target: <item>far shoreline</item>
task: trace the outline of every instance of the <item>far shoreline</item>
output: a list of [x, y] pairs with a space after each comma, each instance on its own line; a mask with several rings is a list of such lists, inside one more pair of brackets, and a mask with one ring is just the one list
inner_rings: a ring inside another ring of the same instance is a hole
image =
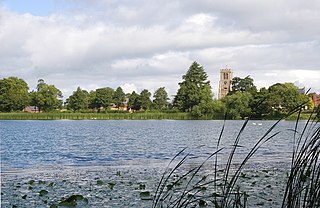
[[[97, 112], [89, 113], [70, 113], [60, 112], [38, 113], [12, 112], [8, 113], [0, 113], [0, 120], [225, 120], [224, 115], [218, 115], [220, 114], [212, 115], [203, 115], [202, 117], [198, 118], [193, 117], [190, 113], [184, 112], [177, 112], [171, 113], [165, 112], [149, 112], [127, 113], [122, 112], [102, 113], [95, 113]], [[308, 120], [309, 118], [314, 119], [316, 115], [309, 112], [299, 114], [299, 120]], [[278, 120], [282, 117], [266, 117], [264, 118], [252, 118], [249, 120]], [[285, 118], [285, 120], [297, 120], [298, 115], [297, 113]], [[225, 119], [228, 120], [246, 120], [244, 119]]]

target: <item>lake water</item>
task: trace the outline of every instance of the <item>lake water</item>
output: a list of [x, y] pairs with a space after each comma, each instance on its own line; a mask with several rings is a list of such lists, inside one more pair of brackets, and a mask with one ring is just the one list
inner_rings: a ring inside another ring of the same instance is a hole
[[[140, 163], [169, 160], [184, 147], [192, 148], [202, 145], [207, 146], [200, 150], [208, 154], [214, 151], [223, 125], [223, 121], [187, 121], [153, 120], [136, 121], [126, 120], [80, 121], [59, 120], [55, 121], [0, 121], [1, 145], [1, 167], [2, 171], [13, 169], [23, 169], [49, 165], [84, 166], [96, 166], [115, 165], [125, 163]], [[265, 155], [269, 158], [278, 159], [282, 161], [289, 157], [292, 149], [291, 145], [293, 132], [289, 130], [294, 128], [294, 122], [286, 121], [280, 123], [274, 132], [281, 131], [279, 135], [261, 148], [256, 155], [256, 159], [263, 159]], [[244, 148], [239, 148], [239, 153], [245, 153], [268, 129], [275, 121], [250, 121], [240, 140], [240, 144]], [[233, 143], [244, 121], [227, 121], [220, 147], [227, 147]]]
[[[191, 154], [192, 161], [201, 161], [216, 150], [217, 143], [224, 121], [187, 121], [165, 120], [82, 120], [78, 121], [68, 120], [57, 120], [55, 121], [0, 121], [1, 151], [1, 175], [2, 184], [8, 185], [1, 188], [7, 191], [15, 179], [22, 182], [33, 177], [38, 179], [42, 177], [48, 180], [55, 180], [54, 173], [60, 177], [79, 179], [79, 174], [86, 175], [90, 180], [103, 177], [111, 177], [106, 175], [100, 175], [104, 172], [122, 170], [130, 178], [133, 173], [145, 179], [157, 181], [166, 164], [182, 149], [186, 147]], [[293, 130], [296, 122], [286, 121], [281, 121], [269, 136], [279, 131], [279, 134], [263, 145], [256, 153], [248, 165], [254, 169], [264, 168], [269, 169], [289, 167], [292, 150]], [[250, 121], [241, 135], [239, 145], [235, 159], [235, 163], [240, 162], [253, 145], [260, 139], [276, 121]], [[226, 121], [220, 145], [225, 148], [219, 154], [219, 163], [224, 165], [233, 143], [245, 121]], [[3, 206], [11, 206], [13, 202], [4, 194]], [[96, 175], [89, 176], [88, 169], [97, 170]], [[141, 176], [141, 166], [145, 172]], [[17, 203], [23, 203], [20, 198]], [[299, 123], [303, 126], [304, 122]], [[111, 207], [116, 206], [114, 203]]]

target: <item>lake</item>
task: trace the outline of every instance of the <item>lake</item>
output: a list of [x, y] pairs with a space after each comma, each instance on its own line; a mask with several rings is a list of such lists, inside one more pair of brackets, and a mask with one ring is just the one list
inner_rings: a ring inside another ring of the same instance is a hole
[[[114, 192], [121, 196], [116, 200], [110, 200], [115, 197], [113, 192], [101, 193], [94, 182], [101, 179], [103, 181], [112, 180], [120, 183], [118, 175], [133, 184], [139, 185], [143, 183], [150, 189], [154, 189], [164, 169], [168, 163], [178, 152], [185, 147], [190, 154], [190, 163], [199, 163], [216, 150], [217, 143], [224, 121], [214, 121], [190, 120], [186, 121], [174, 120], [66, 120], [43, 121], [33, 120], [31, 121], [0, 121], [1, 149], [1, 163], [2, 199], [1, 203], [3, 207], [11, 207], [15, 204], [19, 205], [32, 202], [26, 202], [25, 198], [29, 197], [34, 204], [29, 206], [39, 207], [44, 206], [38, 195], [33, 191], [27, 189], [29, 179], [50, 181], [57, 184], [56, 190], [60, 190], [60, 195], [55, 194], [47, 195], [46, 204], [53, 203], [59, 197], [75, 192], [84, 194], [90, 198], [90, 206], [119, 207], [133, 206], [144, 207], [150, 206], [150, 202], [141, 201], [135, 192], [136, 187], [129, 188], [121, 183]], [[264, 144], [255, 154], [248, 165], [248, 169], [255, 171], [265, 170], [272, 171], [281, 170], [280, 175], [289, 168], [292, 151], [293, 133], [295, 122], [289, 121], [282, 121], [272, 131], [269, 135], [279, 132], [277, 136]], [[234, 164], [239, 163], [253, 146], [267, 131], [276, 121], [250, 121], [240, 137], [239, 147], [234, 158]], [[225, 164], [233, 143], [245, 121], [226, 121], [220, 144], [224, 148], [219, 154], [219, 164]], [[87, 189], [83, 190], [78, 186], [90, 186], [96, 189], [100, 198], [92, 198]], [[37, 189], [44, 188], [39, 182]], [[300, 122], [300, 126], [304, 126], [304, 122]], [[14, 189], [18, 184], [19, 189]], [[68, 192], [64, 189], [72, 189]], [[133, 193], [128, 194], [131, 189]], [[19, 196], [16, 198], [11, 194]]]

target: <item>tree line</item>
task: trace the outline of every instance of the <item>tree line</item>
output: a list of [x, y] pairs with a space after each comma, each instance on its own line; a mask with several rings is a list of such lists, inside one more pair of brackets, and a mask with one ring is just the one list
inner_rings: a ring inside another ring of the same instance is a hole
[[74, 112], [98, 112], [105, 111], [111, 108], [111, 105], [121, 111], [125, 108], [131, 111], [167, 111], [188, 112], [195, 118], [209, 117], [216, 118], [222, 117], [226, 114], [229, 119], [242, 119], [248, 116], [255, 118], [271, 118], [278, 117], [287, 113], [300, 104], [304, 104], [308, 110], [313, 108], [309, 95], [299, 93], [298, 87], [291, 83], [278, 83], [266, 88], [257, 89], [252, 78], [248, 76], [244, 78], [234, 77], [232, 81], [232, 89], [226, 97], [218, 100], [213, 98], [213, 94], [207, 74], [202, 66], [196, 62], [193, 62], [179, 84], [179, 88], [171, 103], [169, 100], [165, 87], [159, 87], [154, 93], [152, 99], [149, 89], [144, 89], [139, 93], [134, 91], [126, 95], [121, 87], [114, 89], [109, 87], [99, 88], [89, 92], [79, 87], [63, 103], [62, 98], [62, 92], [52, 84], [47, 84], [43, 79], [39, 79], [35, 90], [29, 91], [28, 85], [23, 79], [16, 77], [11, 77], [0, 79], [0, 112], [7, 112], [20, 111], [27, 106], [37, 106], [38, 110], [44, 112], [49, 112], [58, 110], [65, 108]]

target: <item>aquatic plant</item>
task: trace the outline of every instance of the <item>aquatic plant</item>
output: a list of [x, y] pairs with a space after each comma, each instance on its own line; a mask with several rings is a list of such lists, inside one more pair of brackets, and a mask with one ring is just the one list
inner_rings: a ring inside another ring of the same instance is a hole
[[[320, 134], [319, 117], [311, 121], [311, 116], [300, 133], [297, 130], [297, 123], [294, 132], [294, 142], [291, 169], [287, 182], [282, 205], [283, 208], [289, 207], [291, 208], [300, 207], [305, 208], [303, 207], [313, 208], [320, 207], [320, 163], [319, 159], [320, 153]], [[319, 114], [319, 110], [315, 113]]]
[[[173, 207], [171, 208], [206, 206], [218, 208], [231, 207], [246, 207], [248, 195], [246, 191], [241, 190], [239, 183], [239, 178], [244, 178], [243, 169], [250, 159], [258, 150], [264, 144], [279, 134], [281, 131], [273, 131], [280, 121], [296, 113], [298, 116], [294, 130], [294, 144], [292, 160], [292, 166], [283, 200], [282, 207], [319, 207], [320, 193], [320, 165], [319, 167], [320, 141], [319, 137], [320, 128], [317, 120], [310, 121], [311, 118], [316, 119], [313, 112], [296, 142], [298, 128], [299, 118], [301, 110], [305, 103], [303, 103], [275, 122], [256, 142], [239, 164], [233, 163], [237, 148], [241, 147], [239, 144], [240, 139], [250, 119], [250, 116], [245, 120], [232, 145], [227, 162], [222, 170], [220, 168], [222, 164], [218, 164], [219, 153], [222, 149], [220, 144], [225, 127], [225, 120], [217, 142], [216, 150], [199, 164], [190, 169], [184, 168], [182, 166], [188, 166], [188, 159], [190, 159], [191, 152], [183, 154], [187, 149], [181, 150], [169, 163], [160, 180], [156, 189], [152, 207], [155, 208]], [[205, 165], [213, 166], [214, 170], [203, 169]], [[215, 161], [210, 160], [215, 155]], [[207, 164], [209, 159], [212, 164]], [[301, 139], [306, 136], [305, 140]], [[179, 156], [182, 159], [178, 160]]]

